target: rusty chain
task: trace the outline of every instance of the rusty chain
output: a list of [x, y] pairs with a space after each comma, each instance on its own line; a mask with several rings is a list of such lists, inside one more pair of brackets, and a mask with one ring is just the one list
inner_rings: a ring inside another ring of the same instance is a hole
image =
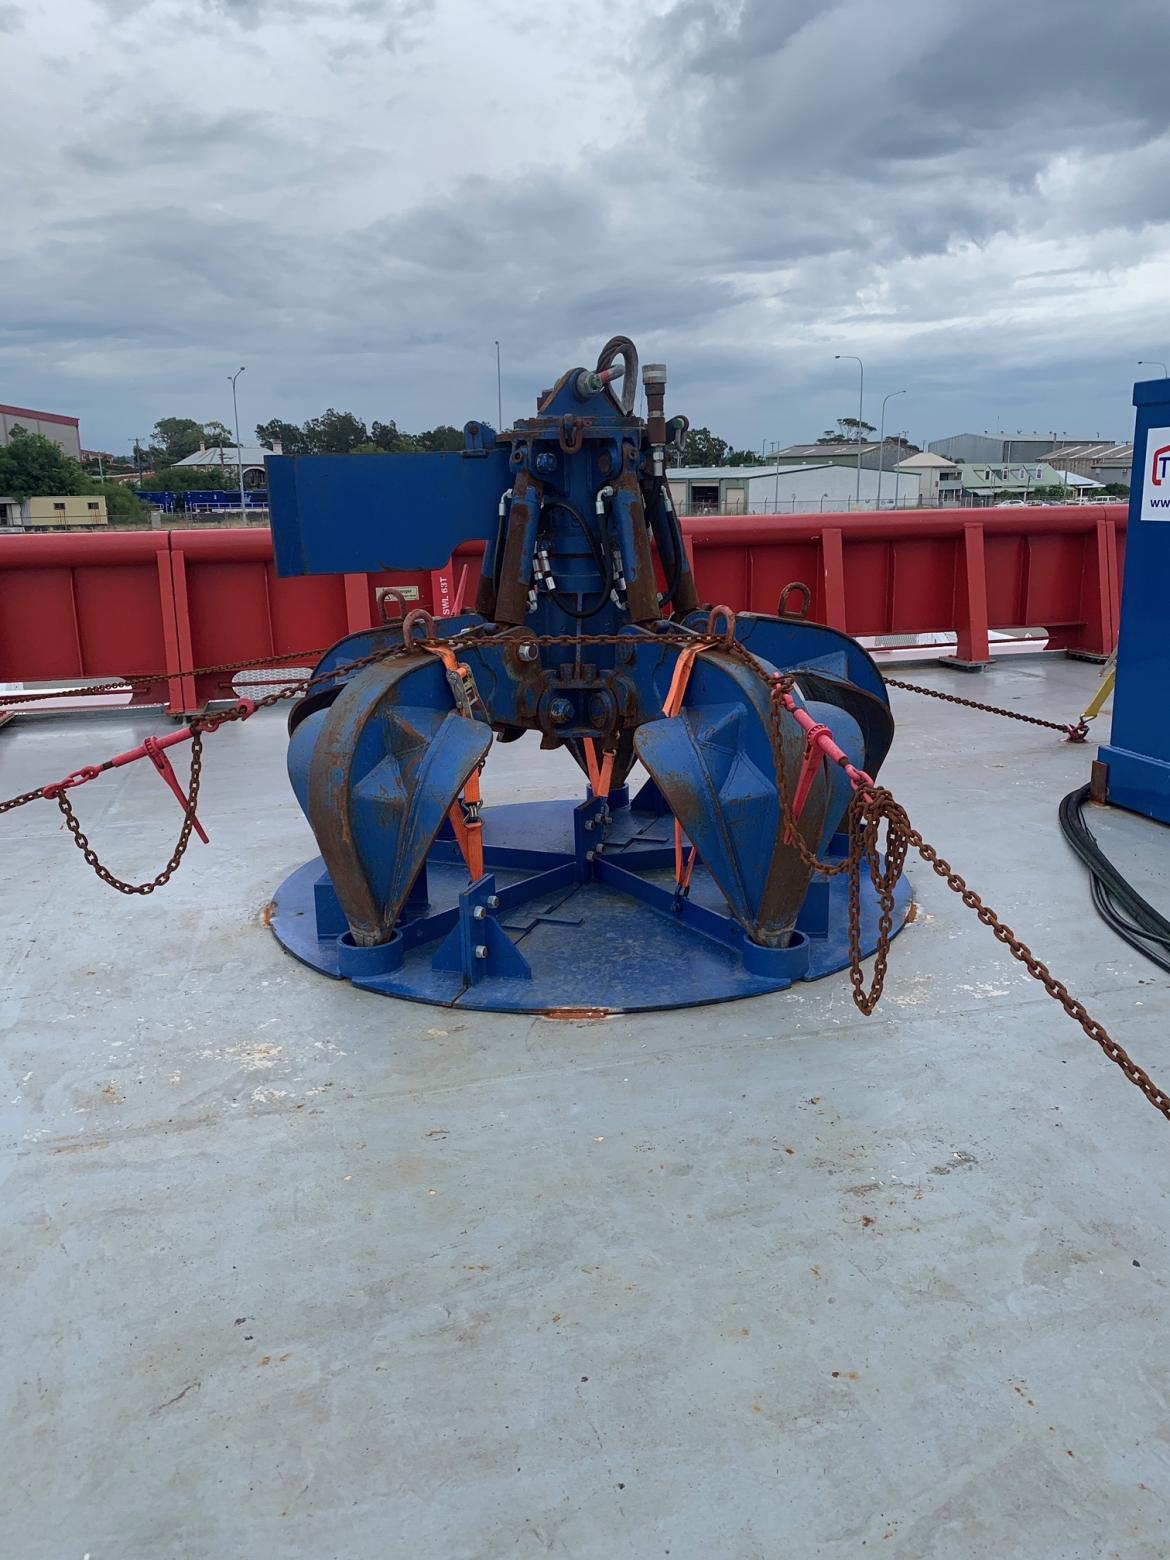
[[942, 701], [994, 714], [1043, 728], [1061, 732], [1071, 742], [1083, 742], [1089, 731], [1088, 723], [1083, 718], [1075, 723], [1061, 723], [1015, 711], [898, 679], [884, 676], [883, 680], [887, 686], [913, 692]]
[[152, 879], [140, 884], [132, 884], [117, 877], [101, 862], [81, 828], [66, 791], [62, 789], [56, 793], [55, 799], [76, 845], [99, 879], [115, 890], [127, 895], [148, 895], [168, 883], [182, 861], [194, 830], [202, 765], [202, 731], [195, 729], [192, 736], [190, 773], [182, 826], [174, 849], [165, 867]]
[[299, 665], [318, 661], [325, 651], [318, 648], [196, 668], [167, 671], [130, 673], [118, 679], [96, 684], [2, 695], [0, 701], [3, 706], [28, 704], [53, 699], [85, 697], [123, 691], [128, 687], [133, 691], [159, 682], [226, 674], [266, 668], [277, 670], [282, 666]]
[[[838, 863], [823, 863], [799, 835], [782, 754], [782, 723], [786, 710], [784, 699], [797, 683], [793, 674], [768, 674], [756, 658], [732, 638], [734, 618], [722, 634], [673, 631], [652, 636], [651, 643], [700, 643], [721, 649], [768, 683], [771, 714], [768, 731], [776, 763], [781, 827], [807, 867], [825, 876], [848, 873], [848, 934], [850, 978], [854, 1003], [864, 1015], [872, 1015], [884, 991], [896, 905], [895, 896], [909, 850], [914, 850], [1041, 985], [1164, 1117], [1170, 1121], [1170, 1097], [1068, 990], [911, 824], [907, 813], [886, 788], [863, 784], [856, 789], [846, 814], [847, 853]], [[382, 660], [409, 655], [417, 646], [402, 643], [338, 666], [321, 675], [294, 680], [248, 705], [192, 719], [191, 771], [182, 827], [171, 858], [156, 877], [142, 884], [128, 884], [107, 870], [91, 847], [63, 790], [54, 795], [67, 826], [84, 858], [102, 881], [126, 895], [147, 895], [166, 884], [180, 865], [193, 832], [201, 773], [203, 734], [226, 723], [246, 719], [258, 708], [270, 706]], [[861, 887], [863, 867], [867, 870], [878, 902], [878, 932], [871, 985], [866, 991], [861, 942]], [[1071, 734], [1073, 728], [887, 678], [888, 684]], [[513, 637], [544, 647], [624, 644], [633, 636], [617, 634], [539, 636], [524, 632]], [[445, 641], [458, 650], [500, 642], [502, 635], [472, 632]], [[39, 789], [0, 803], [0, 814], [44, 796]], [[239, 664], [200, 669], [206, 674], [250, 668]], [[885, 858], [878, 847], [883, 824], [885, 831]]]
[[[1170, 1097], [1049, 970], [911, 824], [907, 812], [885, 787], [861, 785], [855, 792], [845, 819], [849, 846], [845, 859], [829, 867], [820, 864], [798, 835], [787, 786], [781, 778], [779, 789], [782, 825], [807, 866], [828, 875], [849, 871], [848, 918], [850, 977], [855, 1005], [868, 1016], [875, 1010], [884, 986], [895, 912], [894, 893], [910, 848], [915, 851], [1024, 967], [1165, 1118], [1170, 1121]], [[866, 865], [878, 900], [879, 920], [871, 989], [866, 993], [862, 965], [860, 909], [862, 864]], [[783, 698], [796, 681], [790, 676], [772, 677], [772, 706], [779, 719], [784, 708]], [[884, 865], [877, 845], [883, 823], [887, 832]]]
[[42, 789], [37, 790], [19, 794], [0, 803], [0, 815], [42, 798]]

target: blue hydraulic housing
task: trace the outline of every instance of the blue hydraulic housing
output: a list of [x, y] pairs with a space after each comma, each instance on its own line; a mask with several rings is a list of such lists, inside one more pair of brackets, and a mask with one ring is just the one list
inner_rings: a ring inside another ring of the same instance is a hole
[[[572, 368], [538, 398], [536, 413], [503, 432], [468, 422], [461, 454], [267, 459], [277, 569], [283, 575], [442, 567], [460, 541], [482, 539], [485, 551], [474, 612], [434, 621], [421, 612], [339, 641], [316, 667], [311, 691], [290, 714], [289, 777], [322, 851], [278, 890], [271, 926], [285, 947], [318, 970], [381, 993], [484, 1009], [598, 1011], [675, 1006], [775, 991], [848, 962], [846, 880], [809, 865], [814, 852], [827, 868], [840, 861], [850, 784], [840, 767], [806, 760], [804, 735], [795, 720], [776, 726], [769, 679], [792, 672], [795, 695], [859, 767], [876, 776], [894, 730], [883, 680], [864, 649], [833, 629], [787, 617], [731, 613], [700, 602], [666, 476], [671, 450], [685, 438], [686, 418], [665, 418], [665, 366], [644, 366], [645, 420], [634, 415], [639, 363], [633, 342], [616, 336], [591, 368]], [[584, 800], [501, 805], [483, 768], [493, 742], [525, 738], [567, 753], [580, 772]], [[861, 944], [872, 952], [879, 928], [870, 886], [862, 893]], [[802, 799], [793, 839], [781, 827], [780, 787]], [[909, 888], [901, 885], [897, 925], [908, 907]]]
[[1170, 635], [1167, 631], [1167, 586], [1170, 581], [1170, 379], [1137, 382], [1132, 398], [1137, 409], [1111, 740], [1099, 750], [1099, 762], [1107, 768], [1105, 792], [1110, 802], [1170, 824]]

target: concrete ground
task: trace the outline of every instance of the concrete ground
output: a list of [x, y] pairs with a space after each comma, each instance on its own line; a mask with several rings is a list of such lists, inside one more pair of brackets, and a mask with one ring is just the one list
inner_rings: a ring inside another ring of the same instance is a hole
[[[571, 1024], [402, 1005], [323, 980], [282, 954], [262, 922], [274, 886], [314, 848], [283, 776], [284, 720], [267, 713], [208, 739], [203, 814], [213, 843], [194, 847], [172, 885], [144, 901], [114, 895], [90, 874], [48, 803], [0, 819], [0, 1165], [3, 1171], [0, 1552], [14, 1560], [480, 1560], [541, 1554], [585, 1560], [854, 1560], [1156, 1560], [1170, 1552], [1167, 1125], [936, 877], [914, 864], [918, 917], [894, 946], [885, 1000], [869, 1020], [852, 1007], [847, 976], [728, 1006]], [[1167, 982], [1103, 927], [1055, 823], [1058, 798], [1086, 777], [1091, 753], [1039, 730], [899, 692], [899, 732], [884, 776], [922, 830], [1163, 1084], [1170, 1078]], [[82, 825], [117, 872], [150, 876], [171, 850], [179, 809], [145, 763], [74, 793]], [[16, 720], [0, 734], [0, 798], [132, 745], [162, 723], [150, 714]], [[1074, 718], [1096, 685], [1096, 667], [1032, 656], [973, 678], [935, 668], [898, 674], [1058, 719]], [[528, 743], [497, 749], [484, 782], [488, 800], [568, 792], [573, 772]], [[1100, 819], [1101, 838], [1169, 903], [1170, 838], [1150, 825]]]

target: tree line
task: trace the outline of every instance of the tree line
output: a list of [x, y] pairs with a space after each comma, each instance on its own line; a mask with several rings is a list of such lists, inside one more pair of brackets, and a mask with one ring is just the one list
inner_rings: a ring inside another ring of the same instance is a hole
[[[15, 425], [8, 444], [0, 449], [0, 494], [22, 501], [28, 497], [85, 493], [104, 496], [111, 519], [142, 519], [147, 511], [126, 483], [108, 480], [110, 472], [139, 474], [134, 486], [143, 491], [182, 491], [190, 489], [232, 489], [239, 477], [231, 454], [236, 440], [222, 421], [200, 422], [192, 418], [160, 417], [145, 444], [136, 441], [132, 459], [89, 460], [83, 465], [67, 456], [53, 441]], [[457, 451], [465, 447], [462, 429], [442, 424], [414, 434], [400, 429], [394, 420], [366, 422], [356, 414], [331, 408], [299, 424], [276, 418], [255, 426], [256, 441], [266, 449], [280, 448], [284, 454], [394, 454]], [[683, 447], [675, 453], [679, 463], [694, 466], [738, 466], [759, 463], [762, 455], [753, 449], [739, 449], [704, 426], [688, 430]], [[872, 426], [844, 417], [815, 442], [839, 445], [873, 433]], [[201, 449], [225, 451], [222, 464], [177, 469], [178, 463]]]
[[54, 441], [14, 423], [7, 444], [0, 448], [0, 494], [22, 502], [31, 497], [84, 494], [105, 497], [108, 516], [117, 519], [145, 519], [149, 511], [124, 484], [95, 476], [77, 461], [66, 455]]

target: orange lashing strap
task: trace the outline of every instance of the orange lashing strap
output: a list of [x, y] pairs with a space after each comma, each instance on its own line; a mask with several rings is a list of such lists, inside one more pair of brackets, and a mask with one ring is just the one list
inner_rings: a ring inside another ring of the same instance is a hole
[[597, 745], [595, 739], [585, 738], [583, 744], [589, 781], [595, 799], [606, 800], [610, 792], [615, 758], [615, 751], [604, 751], [599, 761]]
[[[461, 797], [452, 802], [447, 814], [472, 882], [478, 880], [484, 873], [484, 853], [481, 815], [480, 766], [476, 766], [466, 781]], [[469, 668], [458, 660], [456, 653], [448, 644], [434, 640], [420, 642], [420, 647], [438, 656], [442, 662], [460, 715], [466, 718], [473, 718], [471, 706], [477, 695]]]
[[[663, 715], [669, 718], [677, 716], [681, 710], [687, 687], [696, 658], [710, 646], [700, 644], [685, 648], [678, 657], [669, 689], [663, 704]], [[675, 818], [674, 827], [674, 850], [676, 889], [676, 898], [685, 898], [689, 891], [697, 855], [696, 847], [692, 845], [688, 856], [684, 862], [683, 834], [680, 822]]]
[[[477, 766], [468, 778], [463, 789], [463, 797], [455, 799], [448, 811], [448, 817], [469, 872], [471, 882], [478, 880], [484, 873], [484, 852], [481, 820], [479, 810], [481, 801], [480, 772]], [[470, 815], [464, 813], [465, 804]]]
[[667, 717], [675, 717], [680, 711], [695, 660], [709, 647], [706, 645], [701, 644], [688, 647], [681, 652], [676, 663], [670, 687], [663, 705], [663, 715]]
[[681, 825], [676, 818], [674, 825], [674, 851], [676, 886], [676, 892], [684, 897], [689, 891], [697, 854], [696, 847], [692, 845], [684, 865], [683, 836]]
[[472, 706], [476, 702], [478, 695], [469, 667], [458, 660], [456, 653], [448, 644], [437, 640], [420, 641], [418, 647], [436, 655], [442, 661], [458, 712], [465, 717], [473, 718]]

